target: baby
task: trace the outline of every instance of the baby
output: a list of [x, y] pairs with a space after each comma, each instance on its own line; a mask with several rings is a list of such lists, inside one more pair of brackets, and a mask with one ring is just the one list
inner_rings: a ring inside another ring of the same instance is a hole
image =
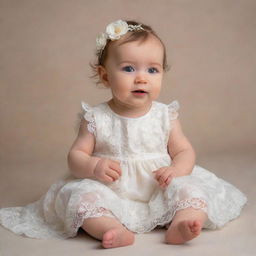
[[[195, 161], [195, 153], [190, 143], [183, 133], [177, 115], [178, 103], [174, 102], [167, 106], [156, 102], [162, 87], [162, 78], [167, 67], [165, 46], [161, 40], [149, 26], [135, 22], [127, 22], [119, 20], [107, 26], [106, 31], [97, 38], [98, 63], [94, 66], [102, 84], [111, 90], [112, 98], [107, 102], [93, 108], [84, 104], [85, 118], [81, 123], [79, 134], [69, 154], [69, 166], [74, 176], [78, 178], [94, 179], [86, 184], [92, 188], [93, 205], [98, 203], [104, 210], [100, 217], [93, 214], [83, 222], [82, 228], [93, 237], [101, 240], [104, 248], [123, 246], [132, 244], [134, 240], [134, 232], [146, 232], [158, 225], [165, 225], [171, 222], [165, 237], [167, 243], [174, 244], [181, 244], [194, 238], [199, 235], [207, 220], [213, 224], [218, 225], [208, 213], [212, 211], [210, 207], [219, 207], [213, 211], [223, 211], [222, 205], [241, 198], [241, 202], [237, 204], [238, 210], [245, 201], [244, 196], [237, 191], [232, 199], [228, 195], [219, 203], [219, 193], [220, 187], [228, 192], [236, 189], [217, 179], [214, 175], [199, 167], [194, 167]], [[96, 180], [100, 182], [98, 190], [93, 188]], [[86, 113], [91, 113], [89, 119]], [[103, 190], [102, 186], [109, 188]], [[102, 201], [107, 200], [107, 204]]]

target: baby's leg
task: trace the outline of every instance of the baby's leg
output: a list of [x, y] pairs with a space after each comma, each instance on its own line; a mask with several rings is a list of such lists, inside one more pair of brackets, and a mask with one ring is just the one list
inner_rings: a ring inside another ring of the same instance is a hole
[[101, 216], [103, 217], [93, 218], [89, 218], [85, 220], [82, 226], [82, 227], [87, 233], [93, 237], [102, 241], [102, 246], [105, 248], [109, 248], [120, 247], [129, 245], [133, 244], [134, 240], [134, 234], [125, 228], [117, 219], [109, 217]]
[[186, 208], [186, 209], [178, 211], [175, 215], [166, 233], [166, 242], [169, 244], [182, 244], [198, 236], [200, 233], [204, 223], [207, 219], [207, 215], [203, 210], [191, 208]]

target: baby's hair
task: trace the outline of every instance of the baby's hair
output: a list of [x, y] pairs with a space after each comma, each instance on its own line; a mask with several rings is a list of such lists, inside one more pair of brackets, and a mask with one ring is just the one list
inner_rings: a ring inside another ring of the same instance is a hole
[[[142, 23], [139, 23], [135, 21], [126, 21], [128, 25], [140, 25], [144, 29], [142, 30], [138, 30], [130, 31], [129, 34], [130, 34], [127, 38], [122, 41], [122, 44], [135, 41], [140, 41], [144, 42], [151, 35], [155, 36], [161, 43], [163, 47], [164, 52], [163, 61], [163, 69], [164, 71], [168, 71], [169, 67], [167, 63], [166, 50], [166, 48], [163, 42], [160, 38], [151, 27]], [[96, 52], [96, 63], [94, 64], [91, 63], [90, 65], [93, 71], [92, 79], [93, 78], [94, 78], [98, 79], [97, 84], [100, 84], [101, 82], [98, 76], [98, 67], [100, 66], [104, 66], [107, 58], [109, 45], [113, 42], [109, 39], [107, 39], [107, 42], [105, 48]]]

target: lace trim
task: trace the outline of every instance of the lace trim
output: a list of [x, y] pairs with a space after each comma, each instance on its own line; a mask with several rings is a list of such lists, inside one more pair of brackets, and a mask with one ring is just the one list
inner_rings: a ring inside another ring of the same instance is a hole
[[[202, 199], [198, 198], [190, 198], [192, 199], [187, 199], [175, 202], [169, 210], [167, 211], [160, 217], [153, 219], [149, 225], [145, 226], [141, 226], [141, 222], [136, 223], [137, 227], [132, 230], [133, 232], [142, 233], [148, 232], [154, 229], [155, 227], [168, 225], [171, 221], [178, 210], [179, 211], [191, 207], [197, 210], [202, 210], [207, 213], [207, 206], [206, 202]], [[90, 203], [86, 203], [82, 202], [74, 219], [73, 226], [72, 226], [76, 233], [79, 227], [81, 227], [85, 219], [89, 218], [106, 216], [114, 218], [116, 217], [108, 210], [102, 207], [100, 207]], [[120, 220], [123, 224], [129, 228], [129, 221], [125, 221]]]
[[155, 227], [160, 226], [164, 226], [168, 227], [170, 224], [175, 215], [177, 211], [183, 210], [190, 207], [197, 210], [203, 210], [207, 215], [207, 206], [206, 202], [202, 199], [198, 198], [190, 198], [192, 199], [187, 199], [179, 201], [178, 201], [165, 213], [160, 217], [155, 219], [152, 221], [150, 226], [148, 227], [141, 227], [139, 223], [138, 222], [138, 226], [140, 226], [136, 231], [138, 233], [143, 233], [148, 232], [154, 229]]
[[82, 202], [80, 205], [73, 223], [73, 227], [76, 231], [80, 226], [82, 226], [84, 220], [88, 218], [101, 217], [103, 216], [110, 217], [114, 218], [114, 215], [109, 211], [102, 207], [95, 207], [93, 204], [87, 203]]
[[176, 211], [177, 211], [191, 207], [195, 209], [202, 209], [206, 210], [207, 206], [206, 202], [204, 200], [197, 198], [190, 198], [192, 199], [187, 199], [176, 202]]
[[178, 115], [178, 112], [177, 111], [179, 110], [180, 106], [178, 101], [176, 100], [172, 102], [168, 105], [168, 108], [170, 120], [174, 120], [177, 119]]
[[88, 103], [83, 102], [81, 103], [82, 107], [82, 108], [85, 112], [85, 114], [83, 116], [86, 121], [88, 121], [88, 123], [87, 128], [89, 132], [95, 135], [96, 135], [96, 123], [94, 118], [93, 111], [92, 107], [87, 104]]

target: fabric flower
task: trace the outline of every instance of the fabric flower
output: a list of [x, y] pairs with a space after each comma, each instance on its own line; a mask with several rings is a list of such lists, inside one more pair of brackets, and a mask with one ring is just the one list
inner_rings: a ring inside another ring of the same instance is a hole
[[111, 40], [116, 40], [120, 38], [120, 37], [128, 32], [128, 26], [127, 22], [120, 20], [114, 22], [109, 24], [106, 28], [106, 33]]
[[96, 41], [96, 49], [99, 50], [104, 49], [105, 46], [107, 42], [107, 34], [105, 33], [101, 33], [101, 34], [97, 36]]

